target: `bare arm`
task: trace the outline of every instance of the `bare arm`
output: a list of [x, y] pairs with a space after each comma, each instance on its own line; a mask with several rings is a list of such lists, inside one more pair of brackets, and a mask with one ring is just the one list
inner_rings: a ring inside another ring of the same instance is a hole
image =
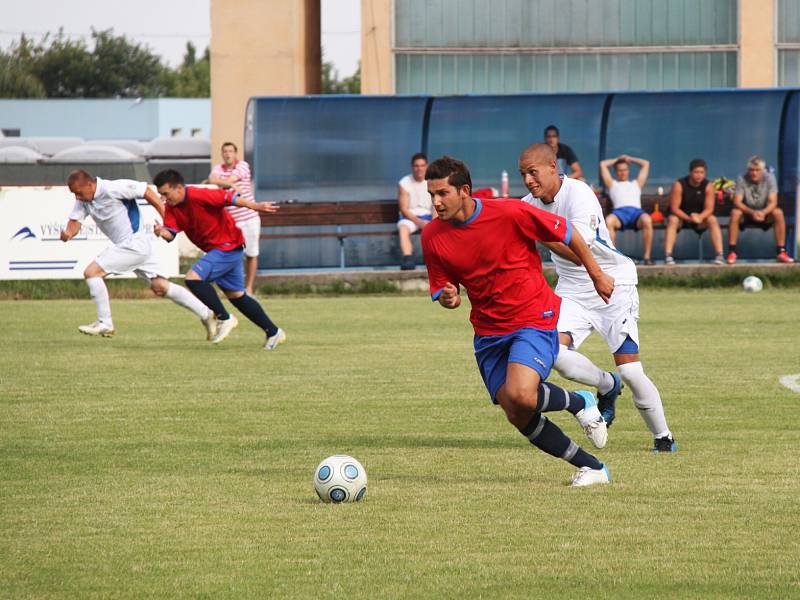
[[169, 242], [173, 241], [175, 238], [175, 234], [160, 223], [157, 220], [154, 224], [154, 234], [159, 237]]
[[443, 289], [442, 292], [437, 300], [443, 308], [453, 309], [458, 308], [461, 303], [461, 299], [458, 287], [453, 284], [448, 282]]
[[571, 172], [569, 177], [575, 179], [584, 179], [584, 175], [581, 167], [578, 161], [576, 161], [569, 165]]
[[636, 179], [637, 183], [641, 189], [643, 189], [649, 176], [650, 162], [644, 159], [635, 157], [627, 156], [628, 161], [637, 165], [641, 168], [640, 169]]
[[577, 256], [569, 247], [562, 243], [558, 242], [546, 242], [540, 241], [540, 243], [547, 247], [552, 253], [556, 254], [562, 258], [568, 260], [577, 265], [581, 265], [582, 264], [580, 260]]
[[76, 236], [79, 232], [81, 228], [81, 224], [80, 221], [70, 219], [67, 224], [65, 228], [61, 230], [60, 234], [60, 238], [63, 242], [67, 242]]
[[688, 221], [692, 219], [688, 214], [681, 209], [682, 191], [682, 185], [678, 182], [674, 182], [670, 192], [669, 201], [669, 206], [671, 214], [673, 214], [684, 220]]
[[755, 211], [746, 205], [743, 201], [743, 193], [735, 193], [733, 198], [733, 202], [734, 208], [741, 210], [744, 213], [749, 216], [753, 216]]
[[208, 183], [224, 189], [233, 188], [235, 183], [239, 182], [239, 177], [233, 174], [227, 178], [223, 178], [210, 174], [208, 178]]
[[700, 215], [700, 221], [704, 220], [713, 214], [714, 210], [715, 196], [715, 191], [713, 185], [713, 183], [709, 183], [706, 187], [705, 192], [705, 197], [704, 208]]
[[258, 212], [265, 213], [273, 213], [279, 211], [279, 206], [273, 202], [255, 202], [245, 199], [238, 195], [232, 203], [236, 206], [249, 208]]
[[778, 202], [778, 197], [777, 193], [773, 192], [768, 194], [768, 200], [766, 205], [761, 211], [765, 217], [766, 216], [773, 212], [777, 206]]
[[164, 207], [161, 201], [160, 196], [149, 187], [148, 187], [144, 194], [144, 198], [149, 204], [155, 208], [162, 220], [164, 219]]
[[425, 223], [409, 209], [410, 198], [408, 193], [402, 186], [398, 185], [398, 208], [403, 217], [415, 223], [420, 228], [424, 227]]
[[617, 159], [606, 159], [600, 162], [600, 170], [601, 178], [606, 189], [606, 190], [610, 190], [613, 183], [613, 179], [609, 171], [609, 167], [616, 162]]
[[598, 294], [606, 304], [608, 303], [613, 292], [614, 288], [614, 279], [610, 276], [603, 272], [595, 260], [588, 246], [581, 235], [573, 233], [569, 243], [569, 248], [584, 266], [591, 279]]

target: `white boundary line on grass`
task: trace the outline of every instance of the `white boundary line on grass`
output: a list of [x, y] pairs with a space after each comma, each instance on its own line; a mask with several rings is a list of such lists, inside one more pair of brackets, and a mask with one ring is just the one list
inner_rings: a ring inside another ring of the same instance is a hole
[[790, 390], [795, 392], [800, 393], [800, 374], [795, 374], [791, 375], [786, 375], [779, 378], [779, 383]]

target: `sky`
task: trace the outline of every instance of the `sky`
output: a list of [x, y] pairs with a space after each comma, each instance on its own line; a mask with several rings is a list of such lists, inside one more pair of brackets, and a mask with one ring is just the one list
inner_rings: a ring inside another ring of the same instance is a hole
[[[201, 53], [208, 46], [210, 37], [209, 0], [21, 0], [0, 0], [0, 48], [5, 49], [23, 33], [37, 39], [47, 32], [56, 32], [61, 27], [70, 38], [91, 41], [91, 29], [102, 30], [113, 28], [116, 34], [124, 34], [131, 39], [147, 45], [172, 66], [179, 64], [183, 57], [187, 41], [191, 41]], [[360, 55], [360, 0], [321, 0], [322, 44], [326, 60], [332, 61], [342, 77], [355, 73]]]

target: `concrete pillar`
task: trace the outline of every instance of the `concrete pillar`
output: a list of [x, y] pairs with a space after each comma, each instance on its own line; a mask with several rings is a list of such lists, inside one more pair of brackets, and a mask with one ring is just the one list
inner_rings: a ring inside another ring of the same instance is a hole
[[211, 127], [212, 163], [219, 163], [221, 143], [232, 140], [239, 148], [239, 156], [243, 156], [243, 138], [246, 103], [251, 96], [264, 95], [299, 95], [319, 93], [321, 70], [320, 23], [320, 0], [210, 0], [211, 18]]
[[393, 4], [392, 0], [361, 0], [361, 94], [394, 94], [395, 90], [394, 80], [393, 33], [394, 16], [392, 12]]
[[776, 85], [776, 54], [775, 45], [777, 38], [775, 29], [776, 23], [776, 0], [739, 0], [739, 87], [745, 88], [760, 87], [771, 87]]

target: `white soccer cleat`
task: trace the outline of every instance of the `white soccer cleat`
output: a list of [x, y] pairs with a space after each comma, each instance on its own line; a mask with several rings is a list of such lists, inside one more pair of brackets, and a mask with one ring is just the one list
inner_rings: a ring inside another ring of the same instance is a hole
[[277, 348], [281, 344], [285, 342], [287, 338], [285, 331], [278, 327], [276, 334], [272, 336], [267, 338], [264, 348], [266, 350], [273, 350]]
[[604, 464], [601, 469], [592, 469], [589, 467], [581, 467], [573, 474], [571, 486], [574, 487], [583, 487], [598, 484], [610, 483], [611, 479], [610, 475], [606, 466]]
[[96, 321], [91, 324], [79, 326], [78, 328], [81, 333], [93, 336], [112, 337], [115, 332], [114, 327], [109, 325]]
[[218, 321], [215, 314], [211, 311], [209, 315], [206, 319], [201, 319], [201, 322], [204, 326], [206, 330], [207, 334], [207, 340], [210, 341], [216, 336], [218, 329]]
[[211, 342], [217, 344], [224, 340], [238, 324], [238, 319], [231, 313], [228, 320], [218, 320], [217, 330], [215, 335], [212, 337]]
[[577, 413], [575, 416], [581, 426], [589, 439], [596, 448], [601, 449], [605, 447], [608, 439], [608, 434], [607, 425], [598, 408], [597, 401], [592, 393], [584, 390], [574, 392], [584, 398], [585, 402], [585, 408]]

